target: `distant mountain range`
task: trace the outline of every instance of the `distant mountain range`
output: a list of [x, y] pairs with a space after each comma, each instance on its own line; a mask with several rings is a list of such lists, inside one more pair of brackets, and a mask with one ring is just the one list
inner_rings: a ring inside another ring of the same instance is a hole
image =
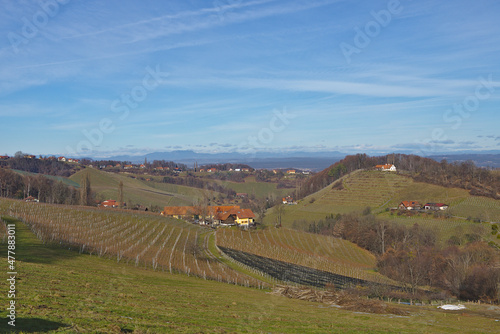
[[150, 162], [157, 160], [173, 161], [191, 166], [195, 163], [199, 165], [218, 163], [236, 163], [247, 164], [254, 168], [265, 168], [269, 169], [276, 168], [295, 168], [313, 170], [321, 170], [327, 167], [333, 163], [342, 159], [347, 154], [335, 151], [329, 152], [278, 152], [274, 153], [266, 152], [257, 152], [254, 154], [246, 154], [234, 152], [230, 153], [199, 153], [189, 150], [179, 150], [168, 152], [157, 152], [151, 153], [141, 156], [130, 156], [126, 155], [109, 157], [109, 160], [126, 161], [130, 161], [134, 163], [142, 162], [146, 159]]
[[[297, 152], [257, 152], [254, 154], [247, 154], [235, 152], [215, 153], [198, 153], [191, 150], [179, 150], [167, 152], [156, 152], [143, 155], [122, 155], [106, 158], [106, 160], [127, 161], [134, 163], [142, 163], [146, 159], [150, 162], [157, 160], [173, 161], [179, 163], [186, 164], [189, 168], [196, 163], [199, 165], [221, 163], [236, 163], [247, 164], [254, 168], [264, 168], [268, 169], [279, 168], [292, 168], [305, 169], [315, 171], [321, 170], [344, 158], [348, 154], [337, 151], [319, 152], [295, 151]], [[477, 166], [486, 167], [500, 168], [500, 151], [489, 151], [480, 153], [472, 152], [461, 152], [447, 153], [439, 152], [428, 157], [438, 161], [445, 159], [449, 162], [461, 162], [472, 160]], [[380, 156], [386, 154], [368, 154], [372, 156]]]

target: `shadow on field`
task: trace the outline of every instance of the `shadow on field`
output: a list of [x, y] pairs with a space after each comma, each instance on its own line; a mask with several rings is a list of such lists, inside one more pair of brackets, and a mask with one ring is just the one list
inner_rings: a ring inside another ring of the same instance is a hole
[[6, 317], [1, 317], [3, 318], [0, 324], [0, 333], [17, 333], [21, 332], [26, 333], [42, 333], [51, 331], [56, 330], [62, 327], [67, 327], [68, 325], [61, 323], [39, 318], [15, 318], [15, 326], [12, 326], [7, 323], [7, 321], [11, 321]]
[[[70, 259], [81, 255], [76, 251], [68, 250], [68, 248], [63, 245], [55, 244], [43, 244], [25, 224], [14, 218], [4, 216], [2, 219], [8, 224], [15, 224], [15, 257], [16, 261], [21, 261], [34, 263], [47, 264], [55, 263], [57, 261]], [[1, 246], [7, 250], [7, 242]], [[6, 251], [1, 254], [7, 253]]]

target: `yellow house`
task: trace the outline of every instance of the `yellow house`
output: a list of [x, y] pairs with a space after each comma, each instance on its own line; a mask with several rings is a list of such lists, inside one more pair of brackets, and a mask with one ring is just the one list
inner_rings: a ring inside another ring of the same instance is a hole
[[236, 207], [223, 213], [217, 217], [220, 223], [227, 224], [234, 224], [248, 226], [254, 223], [255, 214], [253, 213], [251, 209], [241, 209]]

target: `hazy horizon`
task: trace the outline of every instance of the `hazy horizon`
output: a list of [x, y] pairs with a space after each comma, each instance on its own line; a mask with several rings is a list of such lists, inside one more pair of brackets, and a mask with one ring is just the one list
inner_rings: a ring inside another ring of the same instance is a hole
[[75, 157], [133, 155], [180, 150], [208, 153], [297, 152], [391, 153], [399, 152], [429, 155], [445, 152], [486, 152], [500, 149], [499, 116], [500, 68], [500, 27], [497, 22], [500, 3], [493, 1], [438, 3], [431, 1], [343, 1], [337, 0], [287, 1], [275, 0], [167, 1], [132, 2], [128, 1], [85, 2], [46, 0], [39, 2], [2, 2], [0, 26], [4, 37], [1, 43], [0, 115], [2, 122], [0, 153], [13, 155], [18, 150], [33, 154], [55, 154]]

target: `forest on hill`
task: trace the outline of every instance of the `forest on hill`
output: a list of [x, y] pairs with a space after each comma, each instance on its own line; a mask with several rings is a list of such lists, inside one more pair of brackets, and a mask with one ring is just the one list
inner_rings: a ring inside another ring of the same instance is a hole
[[0, 197], [23, 199], [31, 196], [42, 202], [57, 204], [79, 204], [81, 195], [79, 190], [62, 182], [45, 176], [41, 174], [37, 175], [26, 174], [22, 175], [6, 168], [0, 168]]
[[478, 167], [471, 161], [449, 163], [445, 160], [438, 162], [432, 159], [414, 155], [398, 154], [391, 154], [384, 156], [371, 157], [365, 154], [358, 154], [348, 156], [304, 181], [297, 190], [297, 195], [299, 199], [307, 196], [322, 189], [343, 176], [360, 169], [372, 169], [377, 165], [390, 163], [397, 167], [398, 172], [405, 174], [417, 181], [448, 187], [456, 187], [468, 190], [471, 195], [491, 197], [495, 199], [499, 199], [500, 183], [500, 176], [487, 169]]

